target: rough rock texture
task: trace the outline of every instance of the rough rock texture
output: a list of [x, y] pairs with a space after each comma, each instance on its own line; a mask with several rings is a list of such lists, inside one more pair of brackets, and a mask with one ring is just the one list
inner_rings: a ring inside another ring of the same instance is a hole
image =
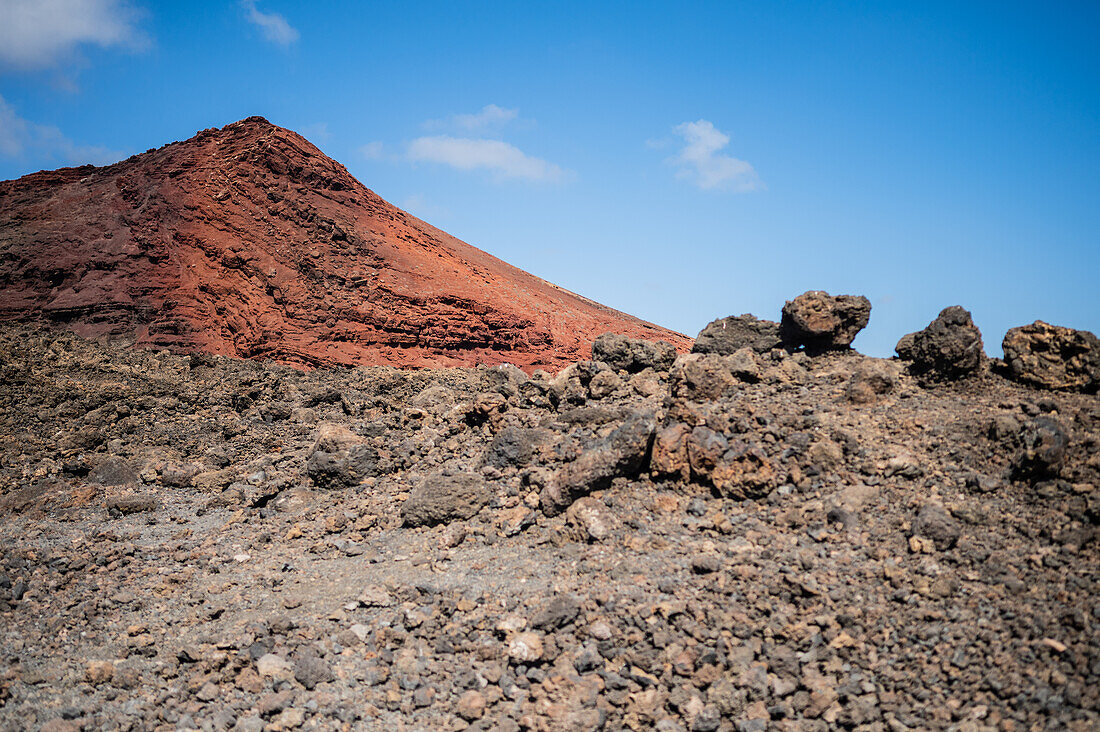
[[791, 348], [805, 347], [808, 352], [817, 353], [826, 351], [847, 349], [857, 335], [869, 322], [871, 305], [867, 297], [847, 295], [832, 296], [822, 291], [809, 291], [784, 304], [780, 326], [783, 343]]
[[1091, 332], [1051, 325], [1040, 320], [1028, 325], [1010, 329], [1005, 335], [1002, 345], [1006, 364], [1013, 378], [1030, 385], [1053, 390], [1079, 390], [1093, 393], [1100, 389], [1100, 340]]
[[592, 360], [606, 363], [614, 369], [634, 373], [650, 368], [661, 371], [669, 371], [676, 357], [676, 348], [671, 343], [646, 341], [611, 333], [600, 335], [592, 344]]
[[1055, 419], [1048, 416], [1040, 416], [1028, 423], [1019, 435], [1021, 445], [1014, 464], [1016, 476], [1024, 478], [1038, 479], [1057, 476], [1064, 465], [1069, 439], [1066, 429]]
[[595, 336], [610, 331], [689, 349], [690, 339], [603, 306], [538, 279], [448, 235], [385, 202], [298, 134], [253, 117], [101, 168], [89, 166], [37, 173], [0, 184], [0, 319], [41, 322], [89, 336], [118, 336], [146, 346], [266, 359], [307, 366], [373, 364], [436, 366], [510, 362], [526, 369], [557, 368], [586, 355]]
[[898, 341], [895, 351], [902, 360], [910, 363], [914, 373], [927, 375], [936, 379], [948, 379], [957, 378], [977, 372], [985, 361], [981, 333], [974, 324], [970, 312], [959, 306], [951, 306], [941, 311], [936, 319], [921, 331], [908, 334]]
[[469, 473], [461, 473], [453, 475], [434, 474], [427, 477], [412, 491], [408, 499], [403, 505], [401, 513], [405, 525], [411, 526], [433, 525], [459, 519], [468, 519], [477, 513], [488, 501], [491, 495], [483, 479], [477, 475]]
[[[134, 349], [21, 326], [0, 325], [0, 724], [0, 730], [412, 730], [895, 731], [1096, 730], [1100, 721], [1100, 398], [1091, 394], [1041, 392], [990, 371], [928, 389], [896, 362], [850, 354], [773, 351], [753, 364], [753, 381], [732, 375], [733, 356], [682, 354], [671, 371], [616, 372], [588, 360], [551, 375], [498, 367], [404, 370], [388, 367], [297, 369], [275, 363]], [[317, 482], [315, 456], [375, 450], [375, 468], [363, 479]], [[540, 505], [545, 487], [574, 502]], [[874, 398], [852, 400], [854, 373]], [[431, 519], [407, 527], [429, 505]], [[608, 392], [603, 373], [621, 382]]]
[[717, 319], [708, 324], [698, 335], [692, 349], [693, 353], [710, 353], [722, 355], [731, 355], [743, 348], [748, 347], [761, 354], [782, 346], [779, 324], [772, 321], [761, 320], [750, 314]]
[[545, 514], [555, 515], [567, 508], [578, 498], [593, 491], [608, 487], [615, 477], [633, 477], [639, 473], [648, 459], [655, 429], [654, 417], [646, 412], [638, 412], [631, 415], [615, 430], [606, 437], [579, 455], [576, 460], [565, 465], [550, 480], [540, 494], [540, 504]]

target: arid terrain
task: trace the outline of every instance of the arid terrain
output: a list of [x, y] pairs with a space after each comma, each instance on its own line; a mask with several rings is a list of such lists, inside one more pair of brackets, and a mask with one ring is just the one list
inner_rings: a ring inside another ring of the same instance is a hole
[[[554, 374], [505, 366], [406, 371], [384, 366], [300, 370], [276, 363], [128, 348], [16, 324], [0, 330], [0, 728], [7, 730], [177, 729], [554, 730], [1094, 730], [1100, 723], [1100, 402], [1088, 336], [1031, 326], [1006, 339], [1006, 361], [988, 361], [966, 311], [948, 308], [928, 329], [898, 344], [907, 361], [872, 359], [845, 348], [870, 312], [866, 300], [807, 293], [785, 307], [782, 324], [732, 317], [707, 326], [693, 353], [620, 337], [598, 338], [591, 356]], [[1049, 391], [1020, 382], [1056, 373], [1065, 388]]]
[[900, 338], [894, 359], [867, 358], [850, 347], [872, 313], [867, 297], [811, 291], [787, 301], [777, 322], [746, 315], [718, 318], [693, 340], [589, 301], [499, 261], [387, 204], [297, 134], [251, 118], [107, 166], [63, 169], [0, 184], [0, 730], [625, 730], [756, 732], [771, 730], [1096, 730], [1100, 723], [1100, 344], [1093, 334], [1039, 322], [1009, 330], [994, 360], [966, 309], [948, 306], [927, 328]]

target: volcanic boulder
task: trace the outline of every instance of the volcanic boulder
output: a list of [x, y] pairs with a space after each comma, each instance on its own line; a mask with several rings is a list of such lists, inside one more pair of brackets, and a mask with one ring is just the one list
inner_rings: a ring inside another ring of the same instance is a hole
[[708, 354], [693, 354], [679, 356], [670, 372], [670, 393], [675, 399], [693, 401], [708, 401], [717, 399], [722, 396], [736, 384], [725, 357]]
[[661, 371], [669, 371], [676, 357], [676, 347], [669, 343], [661, 341], [655, 342], [637, 339], [613, 333], [607, 333], [600, 336], [593, 342], [592, 357], [594, 361], [606, 363], [617, 370], [633, 373], [649, 368]]
[[470, 473], [462, 473], [451, 475], [436, 473], [424, 479], [410, 494], [401, 511], [403, 522], [406, 526], [434, 525], [460, 519], [468, 519], [475, 515], [490, 499], [490, 491], [481, 477]]
[[759, 319], [750, 314], [717, 319], [708, 324], [698, 335], [692, 349], [692, 353], [710, 353], [722, 355], [731, 355], [745, 347], [751, 348], [758, 353], [765, 353], [782, 346], [779, 323]]
[[362, 438], [343, 425], [325, 423], [318, 428], [318, 438], [306, 463], [306, 473], [319, 487], [330, 488], [356, 485], [366, 478], [379, 473], [380, 461], [377, 450]]
[[923, 330], [908, 334], [899, 341], [895, 349], [901, 360], [910, 362], [914, 373], [927, 375], [933, 378], [952, 379], [973, 373], [980, 369], [984, 361], [984, 354], [981, 333], [972, 320], [971, 313], [958, 305], [946, 308]]
[[547, 515], [557, 515], [570, 506], [576, 499], [593, 491], [607, 488], [616, 476], [633, 477], [641, 471], [648, 459], [656, 427], [654, 417], [646, 412], [634, 412], [620, 426], [605, 438], [584, 452], [574, 461], [561, 467], [543, 488], [540, 495], [540, 505]]
[[1036, 321], [1032, 324], [1011, 329], [1006, 333], [1002, 344], [1005, 362], [1013, 379], [1040, 388], [1056, 390], [1078, 390], [1092, 393], [1100, 389], [1100, 341], [1092, 332], [1051, 325], [1042, 321]]
[[1016, 477], [1027, 479], [1038, 479], [1058, 475], [1064, 465], [1069, 437], [1064, 427], [1055, 419], [1045, 416], [1040, 416], [1027, 425], [1020, 434], [1020, 449], [1014, 460], [1013, 471]]
[[781, 335], [785, 346], [792, 348], [804, 347], [811, 353], [847, 349], [857, 335], [869, 322], [871, 305], [867, 297], [846, 295], [832, 296], [822, 291], [809, 291], [784, 304], [780, 326]]

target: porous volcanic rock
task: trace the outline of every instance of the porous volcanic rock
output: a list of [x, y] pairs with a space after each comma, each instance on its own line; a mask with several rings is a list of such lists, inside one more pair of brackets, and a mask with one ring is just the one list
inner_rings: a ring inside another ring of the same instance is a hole
[[902, 360], [910, 362], [913, 373], [929, 375], [934, 378], [953, 379], [978, 371], [985, 360], [980, 330], [974, 325], [971, 313], [960, 306], [952, 306], [944, 309], [924, 330], [902, 336], [894, 350]]
[[1012, 377], [1021, 382], [1044, 389], [1061, 390], [1078, 390], [1092, 393], [1100, 389], [1100, 340], [1091, 332], [1052, 325], [1039, 320], [1029, 325], [1009, 329], [1004, 338], [1002, 344], [1006, 364]]
[[662, 371], [668, 371], [674, 363], [676, 356], [676, 347], [666, 342], [654, 342], [627, 337], [619, 334], [609, 333], [599, 336], [592, 344], [592, 360], [606, 363], [615, 369], [634, 373], [649, 368]]
[[488, 502], [490, 494], [484, 480], [475, 475], [467, 473], [453, 474], [434, 474], [427, 477], [413, 490], [403, 507], [401, 514], [405, 525], [411, 526], [432, 525], [458, 519], [466, 519], [474, 515]]
[[[0, 322], [0, 634], [0, 730], [604, 730], [1094, 730], [1100, 728], [1100, 615], [1100, 396], [1076, 392], [1041, 393], [992, 371], [929, 390], [897, 362], [843, 352], [754, 354], [757, 379], [745, 380], [735, 355], [683, 354], [671, 371], [618, 372], [588, 360], [553, 375], [506, 368], [400, 369], [388, 366], [302, 369], [261, 361], [157, 352]], [[607, 391], [605, 373], [622, 383]]]
[[808, 352], [817, 353], [826, 351], [847, 349], [857, 335], [868, 323], [872, 305], [866, 297], [847, 295], [832, 296], [823, 291], [809, 291], [784, 304], [780, 326], [783, 343], [790, 348], [805, 347]]
[[309, 366], [384, 364], [399, 366], [448, 366], [509, 362], [526, 369], [557, 368], [588, 354], [592, 339], [608, 330], [644, 340], [664, 340], [686, 352], [689, 338], [610, 309], [539, 279], [450, 236], [384, 201], [302, 137], [256, 116], [102, 167], [85, 166], [37, 173], [0, 184], [0, 318], [61, 327], [87, 337], [108, 336], [181, 352], [199, 351]]
[[722, 355], [731, 355], [745, 347], [751, 348], [758, 353], [765, 353], [782, 345], [779, 324], [771, 321], [759, 319], [749, 313], [738, 316], [731, 316], [715, 320], [708, 324], [698, 335], [692, 349], [693, 353], [710, 353]]

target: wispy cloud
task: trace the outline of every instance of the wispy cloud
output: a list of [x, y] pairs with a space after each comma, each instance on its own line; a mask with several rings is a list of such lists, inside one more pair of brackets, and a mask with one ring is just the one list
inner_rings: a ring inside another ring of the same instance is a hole
[[748, 192], [764, 187], [753, 166], [747, 162], [723, 153], [731, 138], [720, 131], [709, 121], [701, 119], [695, 122], [685, 122], [673, 128], [673, 132], [683, 139], [684, 147], [668, 161], [677, 168], [676, 178], [687, 180], [702, 190], [730, 190], [736, 192]]
[[267, 40], [282, 46], [289, 46], [298, 40], [300, 35], [297, 29], [291, 26], [283, 15], [273, 12], [264, 12], [258, 9], [256, 0], [241, 0], [241, 4], [244, 9], [248, 21], [259, 28]]
[[127, 153], [113, 150], [100, 146], [87, 146], [76, 144], [54, 126], [36, 124], [22, 117], [0, 96], [0, 156], [17, 159], [28, 158], [65, 163], [105, 165], [127, 157]]
[[416, 162], [428, 162], [442, 164], [464, 171], [481, 170], [490, 171], [497, 179], [522, 179], [534, 181], [559, 182], [565, 178], [565, 171], [555, 164], [526, 154], [515, 146], [499, 140], [485, 139], [459, 138], [444, 135], [420, 137], [408, 144], [407, 159]]
[[430, 120], [424, 123], [425, 129], [440, 129], [450, 127], [472, 132], [501, 127], [518, 118], [518, 109], [511, 109], [503, 108], [495, 104], [488, 104], [476, 113], [468, 114], [455, 114], [444, 119]]
[[369, 143], [365, 144], [360, 147], [360, 152], [365, 158], [373, 160], [382, 158], [384, 151], [384, 146], [382, 142], [378, 141], [374, 141]]
[[0, 4], [0, 66], [23, 70], [30, 70], [51, 67], [71, 57], [82, 43], [106, 48], [115, 46], [141, 48], [147, 41], [136, 25], [139, 13], [123, 0], [3, 0]]

